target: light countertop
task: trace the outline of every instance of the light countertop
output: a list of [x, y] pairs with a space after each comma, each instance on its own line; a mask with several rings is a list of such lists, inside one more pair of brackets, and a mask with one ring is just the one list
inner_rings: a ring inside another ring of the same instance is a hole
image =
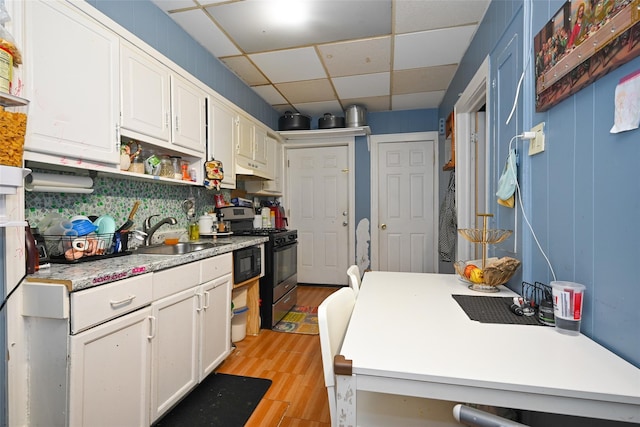
[[[224, 238], [218, 238], [216, 243], [228, 243], [228, 244], [180, 255], [158, 255], [138, 254], [134, 252], [130, 255], [122, 256], [72, 264], [53, 264], [48, 268], [39, 270], [34, 274], [27, 276], [26, 281], [31, 282], [52, 283], [63, 284], [72, 292], [81, 290], [127, 278], [132, 276], [165, 269], [226, 253], [245, 247], [257, 245], [268, 241], [268, 237], [262, 236], [232, 236]], [[211, 241], [205, 239], [201, 241]]]

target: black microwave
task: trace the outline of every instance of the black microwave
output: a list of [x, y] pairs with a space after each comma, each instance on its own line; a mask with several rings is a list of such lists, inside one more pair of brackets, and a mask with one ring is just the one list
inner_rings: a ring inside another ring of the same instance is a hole
[[237, 284], [244, 282], [250, 279], [259, 277], [261, 273], [261, 251], [259, 246], [252, 246], [233, 251], [233, 261], [234, 283]]

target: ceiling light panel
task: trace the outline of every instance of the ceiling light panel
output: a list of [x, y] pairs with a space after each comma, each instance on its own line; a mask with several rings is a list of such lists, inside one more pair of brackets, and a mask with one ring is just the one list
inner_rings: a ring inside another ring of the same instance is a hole
[[336, 98], [330, 82], [328, 79], [317, 79], [297, 82], [293, 82], [277, 84], [276, 87], [286, 98], [290, 103], [309, 102], [317, 102], [335, 100]]
[[490, 1], [486, 0], [426, 1], [424, 0], [403, 0], [395, 2], [395, 32], [398, 34], [451, 27], [462, 26], [470, 24], [477, 24], [481, 19]]
[[399, 110], [404, 110], [430, 108], [438, 108], [444, 97], [445, 91], [437, 91], [435, 92], [429, 92], [410, 94], [396, 95], [392, 96], [392, 106], [394, 111]]
[[258, 66], [269, 80], [274, 83], [319, 79], [327, 77], [323, 67], [316, 53], [315, 49], [309, 47], [305, 48], [295, 49], [254, 54], [249, 56], [251, 60]]
[[237, 48], [227, 37], [210, 19], [201, 9], [195, 9], [193, 10], [173, 13], [171, 16], [173, 20], [179, 24], [184, 30], [189, 32], [201, 45], [216, 57], [225, 56], [238, 55], [241, 53]]
[[293, 24], [292, 20], [271, 20], [276, 2], [261, 0], [246, 0], [207, 7], [206, 9], [245, 53], [251, 53], [345, 40], [358, 39], [391, 34], [391, 22], [389, 18], [391, 9], [391, 0], [361, 1], [327, 0], [298, 0], [293, 3], [297, 7], [307, 7], [306, 15], [310, 18], [303, 25]]
[[394, 70], [407, 69], [459, 63], [470, 42], [475, 30], [475, 24], [470, 26], [450, 28], [399, 35], [395, 37]]
[[322, 59], [328, 72], [331, 77], [337, 77], [361, 74], [367, 74], [390, 71], [391, 63], [391, 36], [387, 36], [379, 38], [368, 39], [328, 44], [322, 45], [318, 47]]
[[381, 96], [390, 94], [390, 73], [376, 73], [376, 74], [342, 77], [332, 79], [335, 88], [339, 98], [356, 98], [368, 96]]
[[267, 102], [272, 105], [283, 104], [287, 103], [287, 100], [271, 85], [264, 85], [260, 86], [255, 86], [251, 88]]
[[233, 56], [231, 57], [221, 58], [221, 61], [231, 70], [250, 86], [255, 86], [268, 84], [269, 82], [266, 78], [254, 65], [249, 59], [244, 56]]

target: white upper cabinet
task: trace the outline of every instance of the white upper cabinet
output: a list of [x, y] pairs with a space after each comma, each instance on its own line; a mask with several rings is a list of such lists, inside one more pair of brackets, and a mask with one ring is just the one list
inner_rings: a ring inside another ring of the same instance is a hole
[[265, 179], [272, 179], [273, 177], [270, 172], [267, 162], [267, 134], [266, 130], [255, 122], [241, 115], [239, 117], [239, 136], [236, 151], [236, 173], [239, 174], [256, 176]]
[[281, 143], [272, 137], [265, 135], [266, 151], [268, 174], [274, 178], [267, 180], [251, 180], [245, 182], [245, 189], [248, 193], [260, 195], [269, 195], [273, 196], [282, 195], [283, 167], [283, 148]]
[[223, 165], [224, 177], [221, 185], [226, 188], [236, 188], [235, 159], [235, 149], [237, 145], [238, 137], [238, 115], [231, 109], [223, 105], [212, 96], [210, 96], [208, 105], [209, 121], [209, 130], [208, 144], [209, 154], [207, 160], [214, 159], [221, 161]]
[[116, 35], [66, 2], [30, 0], [23, 3], [25, 8], [24, 23], [24, 79], [26, 98], [30, 99], [28, 126], [25, 147], [25, 159], [97, 170], [116, 170], [119, 162], [119, 139], [117, 133], [119, 109], [119, 39]]
[[243, 116], [239, 116], [239, 135], [236, 153], [238, 157], [237, 160], [242, 162], [253, 161], [255, 134], [255, 126], [253, 122]]
[[206, 94], [201, 90], [197, 86], [181, 76], [173, 73], [171, 80], [171, 86], [173, 143], [180, 146], [204, 153], [206, 141], [206, 123], [205, 119], [206, 109]]
[[170, 103], [170, 77], [169, 70], [155, 59], [124, 41], [121, 45], [121, 115], [123, 134], [131, 132], [130, 136], [136, 137], [135, 132], [146, 135], [168, 142], [171, 136]]
[[122, 115], [122, 135], [179, 151], [184, 148], [200, 153], [204, 153], [206, 140], [205, 136], [206, 128], [205, 116], [206, 110], [206, 93], [193, 83], [176, 73], [145, 52], [123, 41], [121, 57], [122, 87], [121, 93]]

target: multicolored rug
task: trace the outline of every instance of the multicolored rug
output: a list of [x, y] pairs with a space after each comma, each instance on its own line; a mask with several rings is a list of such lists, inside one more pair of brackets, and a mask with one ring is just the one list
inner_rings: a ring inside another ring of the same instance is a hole
[[294, 306], [294, 308], [285, 315], [282, 320], [273, 327], [274, 331], [282, 332], [303, 334], [318, 335], [319, 333], [317, 311], [318, 313], [318, 307], [306, 306]]

